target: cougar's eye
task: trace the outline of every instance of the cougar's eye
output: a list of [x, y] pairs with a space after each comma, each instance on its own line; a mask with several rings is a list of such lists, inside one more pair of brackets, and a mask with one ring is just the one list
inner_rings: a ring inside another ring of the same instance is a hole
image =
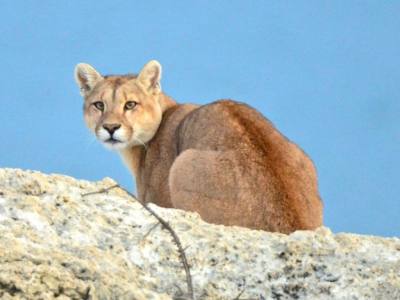
[[96, 108], [97, 109], [101, 111], [104, 111], [104, 102], [100, 101], [96, 101], [98, 102], [94, 102], [93, 104]]
[[127, 101], [124, 106], [124, 110], [130, 110], [134, 108], [135, 108], [135, 107], [137, 104], [137, 102], [133, 101]]

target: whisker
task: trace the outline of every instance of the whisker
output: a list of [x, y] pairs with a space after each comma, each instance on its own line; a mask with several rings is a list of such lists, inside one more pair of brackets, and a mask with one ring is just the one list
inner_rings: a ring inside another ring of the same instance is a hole
[[86, 143], [85, 144], [84, 150], [86, 151], [87, 150], [91, 147], [96, 140], [97, 140], [95, 136], [90, 136]]
[[97, 139], [96, 140], [96, 136], [92, 135], [86, 135], [85, 141], [84, 145], [83, 150], [86, 151], [90, 148]]
[[144, 146], [145, 150], [147, 150], [147, 146], [143, 141], [136, 137], [134, 137], [134, 139]]

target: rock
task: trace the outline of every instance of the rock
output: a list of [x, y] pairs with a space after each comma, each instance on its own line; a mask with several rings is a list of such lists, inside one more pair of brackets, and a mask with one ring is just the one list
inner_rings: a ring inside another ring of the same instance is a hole
[[[185, 273], [176, 248], [170, 235], [139, 203], [117, 188], [98, 194], [83, 195], [115, 185], [114, 181], [107, 179], [95, 183], [58, 175], [46, 175], [36, 172], [0, 168], [0, 299], [188, 299]], [[386, 238], [348, 234], [333, 234], [328, 228], [320, 228], [315, 231], [299, 231], [289, 235], [207, 224], [196, 214], [149, 205], [173, 227], [182, 242], [190, 266], [196, 299], [400, 299], [400, 240], [396, 238]]]

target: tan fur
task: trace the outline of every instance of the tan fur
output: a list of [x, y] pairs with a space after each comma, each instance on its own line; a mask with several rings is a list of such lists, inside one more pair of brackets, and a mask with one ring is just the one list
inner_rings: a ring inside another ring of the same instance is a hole
[[[202, 106], [178, 104], [162, 92], [160, 84], [161, 67], [157, 61], [150, 61], [137, 76], [101, 76], [90, 65], [80, 64], [76, 67], [75, 76], [85, 100], [84, 114], [87, 125], [104, 144], [105, 129], [101, 126], [105, 124], [117, 124], [122, 126], [114, 134], [123, 142], [108, 146], [119, 151], [124, 161], [135, 177], [139, 199], [145, 202], [152, 202], [164, 207], [171, 207], [198, 212], [205, 221], [218, 224], [243, 226], [256, 229], [289, 233], [299, 229], [314, 229], [322, 225], [322, 204], [318, 192], [316, 171], [312, 162], [302, 150], [286, 138], [266, 119], [258, 112], [247, 105], [229, 100], [223, 100]], [[123, 106], [128, 101], [139, 102], [133, 110], [124, 111]], [[94, 107], [93, 103], [100, 100], [106, 105], [102, 112]]]

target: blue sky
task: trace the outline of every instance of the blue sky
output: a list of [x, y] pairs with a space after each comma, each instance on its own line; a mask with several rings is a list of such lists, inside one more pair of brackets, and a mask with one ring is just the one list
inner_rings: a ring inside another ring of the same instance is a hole
[[110, 152], [97, 143], [85, 127], [82, 116], [82, 101], [72, 76], [75, 63], [88, 62], [103, 74], [137, 72], [149, 59], [158, 59], [164, 67], [162, 85], [165, 92], [180, 102], [207, 103], [224, 97], [244, 101], [262, 112], [289, 138], [301, 146], [313, 159], [318, 169], [320, 190], [325, 206], [325, 224], [335, 232], [343, 231], [390, 236], [400, 236], [400, 188], [399, 181], [400, 159], [400, 2], [394, 1], [124, 1], [8, 1], [0, 1], [0, 83], [0, 103], [1, 127], [0, 166], [39, 170], [48, 173], [61, 173], [84, 179], [95, 180], [108, 176], [133, 190], [132, 178], [116, 153]]

